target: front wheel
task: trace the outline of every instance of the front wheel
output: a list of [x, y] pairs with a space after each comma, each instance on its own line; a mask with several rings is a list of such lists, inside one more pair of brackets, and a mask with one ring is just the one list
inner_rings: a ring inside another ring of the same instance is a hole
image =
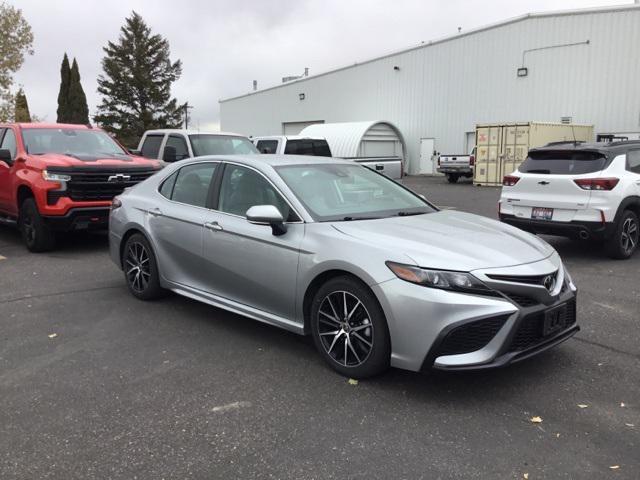
[[344, 276], [332, 279], [323, 285], [315, 295], [311, 309], [311, 326], [314, 342], [322, 357], [339, 373], [354, 378], [366, 378], [382, 373], [390, 367], [390, 338], [384, 313], [373, 294], [366, 285], [351, 277]]
[[626, 259], [632, 256], [638, 246], [640, 235], [640, 227], [637, 215], [633, 211], [627, 210], [623, 212], [612, 236], [605, 242], [605, 251], [611, 258], [618, 259]]
[[136, 233], [127, 239], [123, 251], [122, 260], [122, 264], [127, 285], [131, 293], [137, 298], [143, 300], [151, 300], [159, 298], [163, 296], [165, 292], [160, 285], [159, 275], [156, 258], [149, 242], [142, 234]]
[[28, 250], [36, 253], [49, 251], [53, 249], [55, 245], [55, 237], [54, 233], [39, 212], [36, 202], [33, 198], [27, 198], [21, 205], [19, 213], [19, 229], [24, 242]]

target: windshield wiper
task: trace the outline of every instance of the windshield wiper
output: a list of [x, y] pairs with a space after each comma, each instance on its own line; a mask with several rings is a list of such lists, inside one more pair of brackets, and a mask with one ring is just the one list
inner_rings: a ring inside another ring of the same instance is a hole
[[365, 220], [378, 219], [382, 217], [361, 217], [347, 216], [342, 218], [343, 221], [350, 221]]
[[429, 212], [419, 211], [415, 212], [409, 211], [401, 211], [397, 213], [397, 216], [402, 216], [400, 217], [408, 216], [421, 215]]

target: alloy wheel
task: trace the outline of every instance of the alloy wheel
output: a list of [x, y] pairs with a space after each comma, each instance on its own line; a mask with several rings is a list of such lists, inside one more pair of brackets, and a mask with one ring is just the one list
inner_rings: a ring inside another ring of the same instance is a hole
[[374, 338], [373, 326], [368, 311], [362, 302], [354, 294], [344, 291], [336, 291], [329, 294], [323, 299], [318, 312], [318, 331], [322, 346], [327, 354], [337, 363], [346, 367], [355, 367], [363, 364], [367, 359], [372, 351]]
[[127, 254], [125, 260], [126, 274], [129, 284], [134, 291], [140, 293], [144, 292], [148, 286], [151, 275], [150, 266], [150, 259], [149, 254], [145, 246], [135, 241], [128, 246]]
[[634, 218], [626, 218], [622, 226], [621, 239], [621, 245], [626, 255], [632, 253], [638, 243], [639, 236], [639, 232], [638, 225]]

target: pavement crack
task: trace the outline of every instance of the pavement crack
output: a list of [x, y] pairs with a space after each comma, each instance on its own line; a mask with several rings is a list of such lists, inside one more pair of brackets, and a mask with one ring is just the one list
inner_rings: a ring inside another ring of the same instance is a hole
[[616, 353], [628, 356], [640, 360], [640, 354], [637, 354], [618, 349], [601, 343], [589, 340], [575, 336], [574, 340], [585, 343], [590, 345], [597, 346], [610, 351]]
[[3, 300], [0, 300], [0, 304], [5, 304], [17, 302], [27, 300], [45, 298], [57, 296], [73, 294], [78, 293], [84, 293], [110, 289], [120, 289], [123, 287], [120, 285], [111, 285], [113, 286], [108, 286], [85, 288], [76, 289], [64, 291], [47, 293], [31, 295], [26, 295], [19, 297], [11, 298]]

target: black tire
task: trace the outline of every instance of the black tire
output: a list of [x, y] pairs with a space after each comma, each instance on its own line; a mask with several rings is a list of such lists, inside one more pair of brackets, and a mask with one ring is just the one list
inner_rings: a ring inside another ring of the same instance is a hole
[[[380, 374], [389, 368], [391, 351], [389, 331], [384, 313], [377, 300], [367, 286], [353, 277], [341, 276], [330, 280], [320, 287], [313, 299], [310, 322], [314, 343], [320, 354], [331, 367], [343, 375], [352, 378], [365, 378]], [[343, 307], [346, 301], [347, 307]]]
[[447, 174], [447, 179], [449, 183], [457, 183], [458, 179], [459, 179], [459, 175], [455, 174]]
[[622, 213], [621, 217], [616, 225], [615, 230], [612, 236], [605, 241], [605, 251], [608, 256], [615, 259], [629, 259], [637, 249], [640, 238], [640, 224], [638, 220], [638, 216], [631, 210], [626, 210]]
[[20, 205], [19, 218], [18, 222], [22, 238], [28, 250], [37, 253], [49, 251], [53, 249], [55, 245], [55, 234], [40, 214], [38, 210], [36, 202], [33, 198], [28, 198]]
[[137, 298], [143, 300], [152, 300], [160, 298], [166, 294], [166, 291], [161, 287], [160, 282], [156, 258], [152, 248], [148, 241], [142, 234], [137, 233], [130, 236], [127, 240], [123, 249], [121, 261], [123, 268], [125, 279], [130, 292]]

